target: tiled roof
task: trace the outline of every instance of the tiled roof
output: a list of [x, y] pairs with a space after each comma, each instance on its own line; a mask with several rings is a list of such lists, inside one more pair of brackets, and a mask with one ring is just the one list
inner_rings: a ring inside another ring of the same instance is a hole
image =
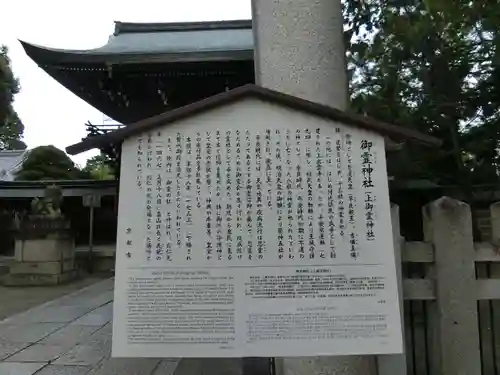
[[21, 167], [29, 151], [23, 150], [8, 150], [6, 151], [0, 151], [0, 181], [13, 181], [15, 178], [15, 174]]
[[163, 61], [176, 61], [187, 59], [193, 61], [197, 59], [204, 60], [213, 58], [242, 59], [252, 59], [254, 46], [251, 20], [236, 20], [234, 21], [199, 22], [169, 23], [131, 23], [115, 22], [115, 33], [110, 36], [107, 44], [98, 48], [86, 50], [69, 50], [50, 48], [36, 45], [21, 41], [26, 53], [39, 65], [54, 64], [58, 62], [96, 62], [113, 61], [117, 59], [133, 59], [139, 56], [155, 56]]

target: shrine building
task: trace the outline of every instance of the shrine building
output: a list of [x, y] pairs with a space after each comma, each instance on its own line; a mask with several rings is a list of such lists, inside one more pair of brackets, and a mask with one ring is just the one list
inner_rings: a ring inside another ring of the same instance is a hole
[[248, 20], [229, 21], [168, 23], [134, 23], [116, 22], [114, 34], [110, 36], [107, 44], [99, 48], [87, 50], [63, 50], [34, 45], [24, 41], [21, 42], [28, 56], [43, 70], [73, 93], [107, 116], [122, 124], [127, 124], [177, 108], [254, 81], [252, 21]]

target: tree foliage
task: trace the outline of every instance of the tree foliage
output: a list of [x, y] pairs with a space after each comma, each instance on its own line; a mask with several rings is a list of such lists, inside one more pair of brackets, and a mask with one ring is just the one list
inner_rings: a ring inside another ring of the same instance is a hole
[[20, 89], [19, 83], [12, 72], [10, 60], [8, 56], [8, 49], [4, 46], [0, 46], [0, 150], [26, 149], [26, 145], [22, 141], [22, 137], [24, 130], [24, 126], [13, 107], [14, 95], [18, 93]]
[[102, 153], [87, 160], [87, 163], [83, 171], [89, 174], [91, 179], [100, 180], [115, 180], [115, 162], [111, 158], [107, 156], [103, 153]]
[[412, 145], [405, 146], [390, 167], [395, 178], [426, 178], [442, 184], [458, 184], [466, 190], [474, 183], [489, 183], [498, 181], [498, 146], [500, 119], [500, 30], [497, 26], [500, 22], [500, 3], [496, 0], [471, 1], [461, 0], [346, 0], [344, 4], [344, 11], [348, 60], [351, 79], [352, 109], [379, 119], [409, 127], [437, 136], [443, 140], [443, 147], [438, 150], [431, 150]]
[[21, 168], [16, 175], [16, 180], [27, 181], [58, 180], [70, 180], [89, 179], [89, 174], [80, 170], [70, 158], [63, 151], [51, 145], [49, 146], [41, 146], [29, 151], [28, 155]]
[[8, 114], [9, 108], [14, 99], [14, 95], [18, 93], [20, 89], [18, 80], [14, 76], [11, 67], [10, 60], [8, 56], [8, 50], [6, 46], [1, 46], [0, 49], [0, 123], [3, 123]]

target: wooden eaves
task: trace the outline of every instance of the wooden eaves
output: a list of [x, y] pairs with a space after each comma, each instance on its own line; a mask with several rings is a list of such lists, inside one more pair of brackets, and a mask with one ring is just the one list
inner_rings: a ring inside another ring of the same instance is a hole
[[391, 140], [391, 142], [408, 141], [417, 142], [429, 146], [439, 147], [442, 142], [438, 138], [407, 128], [379, 121], [367, 116], [363, 116], [339, 110], [335, 108], [319, 104], [252, 84], [249, 84], [164, 113], [159, 115], [142, 120], [106, 134], [87, 138], [80, 142], [67, 147], [67, 154], [74, 155], [96, 148], [101, 148], [110, 144], [120, 144], [125, 139], [135, 135], [150, 131], [159, 126], [166, 125], [204, 112], [246, 98], [254, 98], [300, 111], [329, 120], [375, 132]]

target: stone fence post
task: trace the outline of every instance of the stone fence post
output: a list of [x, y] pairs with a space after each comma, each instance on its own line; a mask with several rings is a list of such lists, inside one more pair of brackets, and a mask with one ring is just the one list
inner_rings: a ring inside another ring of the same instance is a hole
[[[496, 250], [500, 251], [500, 202], [495, 202], [490, 207], [491, 229], [491, 241]], [[500, 337], [500, 327], [498, 323], [500, 320], [500, 300], [491, 300], [488, 312], [491, 314], [491, 329], [489, 333], [496, 338]], [[492, 262], [489, 267], [490, 267], [489, 277], [493, 279], [500, 279], [500, 263], [496, 262]], [[500, 355], [500, 343], [498, 340], [494, 340], [494, 346], [491, 347], [492, 352], [492, 358], [494, 355], [497, 359]], [[500, 366], [494, 359], [493, 363], [489, 363], [490, 367], [484, 369], [485, 373], [490, 369], [494, 370], [490, 373], [494, 373]]]
[[[404, 329], [405, 325], [404, 318], [404, 310], [402, 264], [402, 257], [401, 251], [403, 239], [400, 233], [400, 227], [399, 206], [395, 204], [391, 204], [391, 218], [394, 241], [394, 248], [398, 283], [398, 287], [400, 303], [401, 321], [403, 330], [402, 334], [404, 339], [405, 334]], [[382, 355], [377, 357], [378, 375], [407, 375], [407, 370], [406, 353], [401, 354], [391, 355]]]
[[435, 255], [434, 273], [436, 285], [436, 301], [431, 304], [430, 308], [431, 358], [432, 373], [438, 375], [481, 375], [481, 363], [476, 292], [475, 253], [473, 241], [471, 212], [468, 204], [445, 196], [423, 207], [425, 239], [433, 244]]

